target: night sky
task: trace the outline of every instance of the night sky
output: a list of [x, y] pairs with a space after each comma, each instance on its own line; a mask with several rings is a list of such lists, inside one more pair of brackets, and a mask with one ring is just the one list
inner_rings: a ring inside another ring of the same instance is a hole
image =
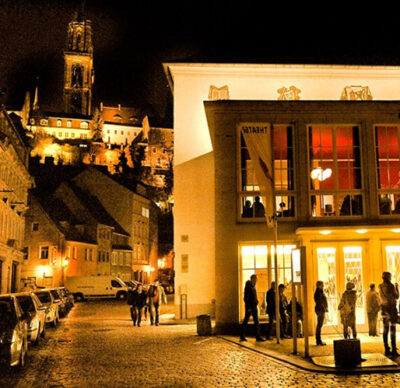
[[[383, 65], [400, 65], [400, 36], [397, 18], [393, 10], [363, 9], [352, 12], [348, 9], [338, 9], [324, 2], [321, 8], [306, 9], [302, 6], [294, 8], [289, 3], [273, 8], [270, 2], [253, 2], [237, 5], [226, 3], [193, 1], [180, 4], [176, 2], [128, 1], [113, 1], [85, 0], [86, 17], [92, 21], [93, 31], [95, 79], [94, 99], [96, 104], [101, 101], [107, 104], [121, 104], [151, 109], [171, 125], [171, 111], [172, 99], [161, 63], [166, 61], [254, 63], [305, 63]], [[45, 109], [57, 111], [61, 109], [63, 78], [63, 56], [68, 22], [72, 19], [75, 10], [81, 8], [81, 1], [53, 0], [0, 0], [0, 89], [7, 88], [5, 100], [9, 107], [21, 105], [27, 88], [33, 92], [36, 76], [39, 76], [40, 106]]]

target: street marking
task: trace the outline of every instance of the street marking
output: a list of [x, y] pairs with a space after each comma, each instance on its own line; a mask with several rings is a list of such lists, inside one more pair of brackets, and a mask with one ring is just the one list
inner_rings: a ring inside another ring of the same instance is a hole
[[195, 342], [194, 344], [199, 344], [207, 341], [213, 338], [211, 337]]

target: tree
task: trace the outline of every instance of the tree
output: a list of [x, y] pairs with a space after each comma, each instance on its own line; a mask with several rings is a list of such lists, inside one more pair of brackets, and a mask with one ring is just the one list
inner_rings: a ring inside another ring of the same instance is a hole
[[97, 142], [102, 141], [103, 135], [103, 130], [102, 132], [103, 124], [103, 120], [101, 119], [101, 115], [99, 110], [100, 109], [96, 108], [93, 116], [91, 134], [91, 140], [95, 142]]

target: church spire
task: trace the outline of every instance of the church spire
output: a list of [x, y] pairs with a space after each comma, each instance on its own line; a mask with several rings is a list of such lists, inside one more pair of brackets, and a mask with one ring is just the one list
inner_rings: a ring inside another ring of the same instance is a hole
[[64, 52], [64, 105], [66, 113], [75, 113], [85, 115], [91, 115], [92, 90], [94, 81], [93, 56], [92, 29], [90, 20], [86, 19], [84, 12], [85, 3], [83, 1], [81, 11], [75, 13], [73, 19], [68, 26], [66, 48]]

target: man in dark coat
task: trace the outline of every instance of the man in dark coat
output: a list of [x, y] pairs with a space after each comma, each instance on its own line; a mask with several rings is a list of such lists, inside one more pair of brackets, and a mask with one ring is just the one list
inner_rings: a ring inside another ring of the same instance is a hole
[[322, 281], [317, 281], [316, 286], [316, 290], [314, 294], [315, 307], [315, 311], [317, 315], [316, 339], [316, 345], [322, 346], [327, 345], [321, 341], [321, 330], [324, 322], [325, 314], [328, 310], [327, 298], [326, 297], [323, 290], [324, 285]]
[[275, 319], [276, 308], [275, 291], [275, 282], [273, 281], [269, 290], [267, 291], [266, 296], [266, 304], [267, 306], [266, 311], [268, 315], [269, 319], [269, 323], [267, 329], [267, 339], [269, 340], [271, 336], [271, 333], [274, 319]]
[[260, 336], [259, 330], [258, 309], [257, 310], [258, 303], [257, 292], [255, 287], [257, 282], [257, 275], [253, 274], [247, 282], [246, 282], [244, 291], [245, 315], [242, 326], [242, 330], [240, 338], [240, 341], [247, 341], [246, 336], [245, 338], [246, 328], [251, 315], [253, 317], [256, 334], [256, 341], [265, 341], [265, 339]]
[[[393, 285], [391, 281], [391, 272], [383, 272], [382, 276], [383, 282], [379, 286], [379, 293], [381, 300], [382, 306], [381, 304], [383, 323], [383, 338], [385, 350], [385, 355], [390, 356], [397, 357], [398, 355], [396, 347], [396, 334], [397, 312], [396, 302], [399, 297], [399, 293], [398, 284]], [[389, 348], [388, 341], [389, 325], [390, 327], [390, 333], [392, 349]]]

